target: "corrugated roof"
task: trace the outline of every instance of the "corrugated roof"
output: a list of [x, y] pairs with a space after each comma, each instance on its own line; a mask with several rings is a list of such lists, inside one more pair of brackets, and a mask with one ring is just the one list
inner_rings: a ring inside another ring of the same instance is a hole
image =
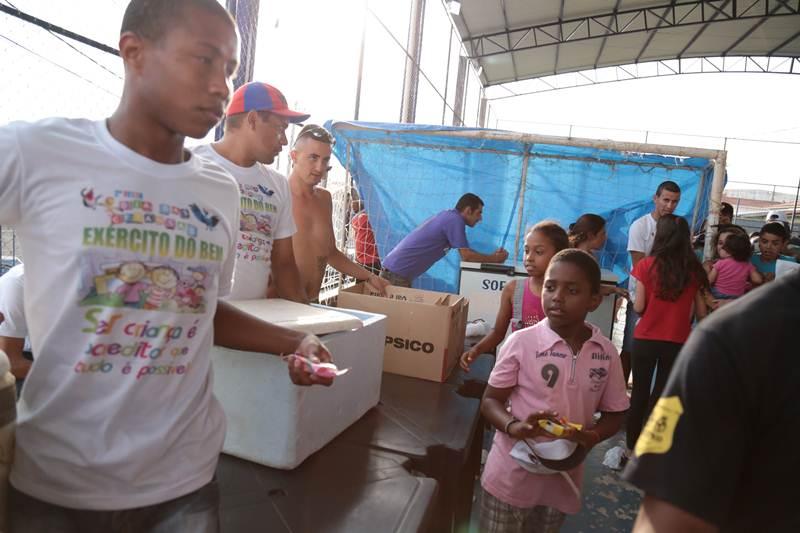
[[702, 0], [677, 2], [634, 0], [462, 0], [460, 14], [452, 16], [470, 57], [482, 68], [481, 81], [488, 86], [564, 73], [653, 61], [707, 57], [759, 56], [796, 58], [787, 62], [787, 69], [795, 70], [800, 64], [800, 0]]

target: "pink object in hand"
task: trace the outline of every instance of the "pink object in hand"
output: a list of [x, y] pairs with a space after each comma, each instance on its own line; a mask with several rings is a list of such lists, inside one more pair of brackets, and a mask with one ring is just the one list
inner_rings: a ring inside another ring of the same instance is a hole
[[315, 363], [301, 354], [293, 354], [293, 356], [306, 364], [309, 368], [311, 373], [324, 378], [334, 378], [346, 374], [349, 370], [349, 368], [339, 370], [335, 364], [331, 363]]

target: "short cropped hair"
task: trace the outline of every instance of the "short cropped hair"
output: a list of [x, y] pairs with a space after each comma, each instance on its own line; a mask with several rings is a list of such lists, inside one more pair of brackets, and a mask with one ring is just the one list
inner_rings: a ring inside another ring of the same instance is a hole
[[658, 187], [656, 192], [656, 196], [661, 196], [663, 190], [667, 190], [667, 191], [680, 194], [681, 190], [678, 184], [673, 181], [663, 181]]
[[590, 253], [578, 249], [570, 248], [561, 251], [554, 255], [550, 261], [548, 268], [558, 262], [565, 262], [570, 263], [578, 267], [584, 274], [591, 287], [593, 293], [599, 293], [601, 284], [601, 273], [599, 265], [596, 259]]
[[485, 205], [481, 198], [476, 195], [472, 193], [466, 193], [460, 197], [455, 207], [456, 210], [460, 212], [469, 207], [473, 210], [477, 209]]
[[762, 226], [762, 227], [759, 233], [759, 237], [765, 233], [768, 233], [780, 237], [783, 241], [788, 240], [789, 234], [784, 224], [780, 222], [771, 222]]
[[153, 41], [157, 41], [163, 38], [171, 27], [175, 26], [184, 20], [183, 15], [187, 8], [196, 7], [216, 14], [228, 20], [235, 26], [234, 20], [225, 8], [216, 0], [131, 0], [125, 11], [120, 32], [131, 32], [142, 37]]

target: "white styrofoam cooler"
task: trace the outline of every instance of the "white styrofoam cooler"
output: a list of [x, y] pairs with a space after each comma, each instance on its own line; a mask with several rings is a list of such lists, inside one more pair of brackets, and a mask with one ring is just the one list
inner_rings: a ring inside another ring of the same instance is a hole
[[[320, 336], [339, 368], [351, 368], [348, 373], [337, 378], [331, 387], [302, 387], [293, 385], [289, 378], [286, 362], [274, 355], [240, 351], [214, 346], [212, 352], [214, 375], [214, 393], [221, 403], [227, 418], [227, 430], [223, 452], [275, 468], [290, 469], [297, 467], [309, 456], [324, 446], [378, 403], [380, 392], [386, 324], [386, 316], [338, 308], [334, 309], [360, 319], [362, 327]], [[313, 306], [327, 310], [331, 309], [323, 306]], [[262, 313], [247, 310], [257, 316]], [[259, 316], [269, 321], [270, 316]]]
[[[467, 297], [470, 302], [468, 321], [483, 319], [490, 327], [494, 326], [496, 315], [500, 305], [500, 295], [506, 283], [511, 280], [528, 278], [528, 274], [521, 263], [515, 266], [494, 264], [486, 264], [471, 262], [461, 262], [459, 289], [459, 294]], [[615, 293], [604, 297], [599, 307], [587, 316], [587, 321], [597, 326], [607, 336], [611, 338], [616, 298]], [[609, 270], [601, 269], [602, 283], [614, 285], [618, 280], [617, 276]]]

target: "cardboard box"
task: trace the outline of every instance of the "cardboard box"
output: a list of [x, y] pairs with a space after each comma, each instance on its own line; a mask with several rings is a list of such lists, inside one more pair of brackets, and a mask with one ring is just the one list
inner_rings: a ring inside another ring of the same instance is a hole
[[446, 380], [463, 351], [464, 339], [469, 303], [465, 296], [391, 286], [387, 290], [387, 297], [382, 297], [363, 282], [340, 291], [337, 305], [341, 308], [351, 308], [386, 315], [388, 320], [384, 351], [384, 371], [439, 382]]

